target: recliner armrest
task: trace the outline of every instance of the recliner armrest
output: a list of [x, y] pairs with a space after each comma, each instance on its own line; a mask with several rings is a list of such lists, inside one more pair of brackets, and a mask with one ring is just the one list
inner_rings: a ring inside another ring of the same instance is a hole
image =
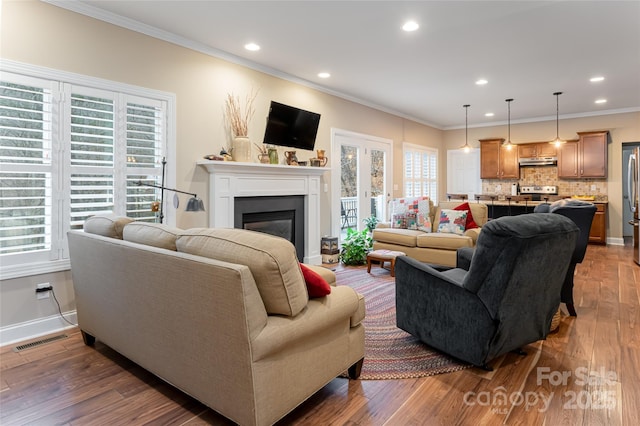
[[467, 271], [469, 270], [472, 258], [476, 248], [466, 247], [465, 248], [461, 248], [457, 250], [456, 255], [456, 267], [463, 269]]

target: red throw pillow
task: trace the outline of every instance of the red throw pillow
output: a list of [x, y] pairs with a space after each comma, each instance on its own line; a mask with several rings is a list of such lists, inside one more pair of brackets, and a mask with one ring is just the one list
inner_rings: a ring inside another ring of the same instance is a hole
[[473, 216], [472, 215], [470, 207], [468, 202], [466, 202], [454, 208], [454, 210], [461, 211], [466, 210], [467, 212], [467, 218], [465, 228], [465, 230], [470, 229], [477, 228], [479, 227], [474, 220]]
[[331, 293], [331, 287], [329, 283], [319, 274], [304, 264], [300, 263], [300, 265], [306, 284], [308, 292], [310, 298], [317, 298], [325, 296]]

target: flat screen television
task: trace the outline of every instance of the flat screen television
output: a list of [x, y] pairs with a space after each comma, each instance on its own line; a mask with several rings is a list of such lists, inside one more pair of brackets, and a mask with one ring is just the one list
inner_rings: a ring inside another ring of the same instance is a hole
[[271, 101], [263, 143], [309, 150], [313, 150], [314, 146], [320, 119], [320, 114], [315, 113], [290, 106], [273, 101]]

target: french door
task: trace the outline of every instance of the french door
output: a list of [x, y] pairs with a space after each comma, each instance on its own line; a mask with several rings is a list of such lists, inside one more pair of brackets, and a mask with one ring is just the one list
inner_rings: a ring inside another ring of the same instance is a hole
[[381, 221], [386, 221], [386, 207], [391, 187], [392, 144], [391, 140], [336, 129], [332, 129], [332, 151], [336, 161], [332, 161], [332, 230], [334, 235], [339, 235], [341, 241], [346, 235], [346, 229], [361, 230], [365, 228], [364, 219], [373, 216], [377, 217]]

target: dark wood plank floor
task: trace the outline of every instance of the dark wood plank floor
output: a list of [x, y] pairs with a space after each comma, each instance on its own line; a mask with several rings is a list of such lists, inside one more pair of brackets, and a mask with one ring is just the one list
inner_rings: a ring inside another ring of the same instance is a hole
[[[472, 369], [420, 379], [377, 381], [352, 381], [336, 378], [281, 421], [280, 425], [432, 425], [483, 425], [487, 424], [534, 425], [639, 425], [640, 419], [640, 267], [633, 263], [631, 246], [592, 246], [588, 248], [586, 260], [577, 268], [575, 295], [578, 318], [563, 316], [559, 332], [540, 342], [528, 346], [526, 357], [509, 354], [496, 361], [493, 373]], [[84, 346], [79, 331], [72, 330], [68, 338], [17, 353], [7, 346], [0, 349], [0, 425], [38, 424], [99, 425], [161, 424], [172, 425], [223, 425], [231, 423], [98, 342], [94, 349]]]

